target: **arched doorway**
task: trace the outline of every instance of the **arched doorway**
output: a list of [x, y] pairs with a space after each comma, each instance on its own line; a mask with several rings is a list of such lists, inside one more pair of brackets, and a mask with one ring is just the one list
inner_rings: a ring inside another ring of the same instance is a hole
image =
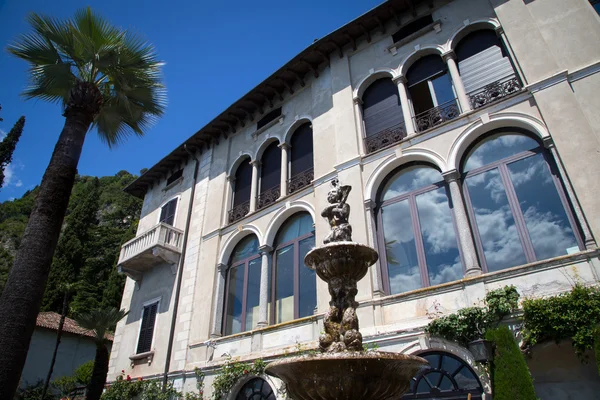
[[436, 400], [464, 400], [468, 399], [468, 395], [471, 394], [471, 400], [482, 400], [483, 388], [477, 376], [470, 366], [457, 357], [446, 352], [434, 351], [419, 354], [419, 356], [425, 359], [429, 362], [430, 366], [421, 370], [412, 380], [409, 392], [402, 397], [401, 400], [423, 399]]
[[246, 382], [243, 386], [238, 393], [236, 400], [276, 400], [276, 397], [272, 389], [268, 383], [264, 380], [260, 378], [254, 378]]

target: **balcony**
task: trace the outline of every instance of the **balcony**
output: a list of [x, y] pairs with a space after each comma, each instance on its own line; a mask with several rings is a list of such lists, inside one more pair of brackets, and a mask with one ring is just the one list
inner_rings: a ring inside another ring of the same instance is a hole
[[487, 85], [480, 89], [469, 94], [472, 107], [474, 110], [485, 106], [491, 103], [518, 92], [523, 88], [518, 78], [513, 75], [507, 78], [504, 78]]
[[280, 185], [277, 185], [259, 194], [257, 204], [257, 209], [261, 209], [267, 206], [276, 202], [279, 198], [281, 193], [280, 190]]
[[160, 223], [154, 227], [122, 245], [118, 263], [118, 271], [126, 274], [136, 281], [141, 279], [144, 272], [159, 264], [166, 263], [170, 264], [174, 270], [182, 250], [183, 233], [182, 231], [164, 223]]
[[369, 154], [394, 144], [400, 141], [406, 137], [406, 131], [404, 123], [401, 123], [386, 129], [373, 135], [371, 135], [365, 138], [365, 146], [367, 154]]
[[288, 193], [291, 194], [299, 190], [312, 184], [314, 177], [314, 170], [315, 169], [311, 168], [298, 173], [291, 177], [288, 181]]
[[421, 132], [427, 130], [450, 120], [457, 118], [460, 114], [460, 110], [456, 100], [456, 98], [437, 107], [432, 108], [424, 112], [419, 114], [414, 117], [416, 131]]
[[247, 201], [245, 202], [240, 204], [232, 208], [228, 213], [228, 219], [229, 223], [232, 223], [236, 221], [241, 219], [249, 213], [250, 207], [250, 203], [251, 202]]

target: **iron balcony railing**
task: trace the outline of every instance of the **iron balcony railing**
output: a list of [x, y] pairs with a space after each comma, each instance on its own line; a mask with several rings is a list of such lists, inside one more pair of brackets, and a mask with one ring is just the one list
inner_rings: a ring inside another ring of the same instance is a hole
[[460, 109], [455, 98], [441, 105], [428, 110], [422, 113], [418, 114], [414, 117], [415, 125], [415, 129], [419, 132], [427, 130], [450, 120], [457, 118], [460, 114]]
[[501, 79], [473, 92], [469, 95], [471, 103], [473, 109], [477, 109], [485, 106], [491, 103], [518, 92], [522, 89], [522, 85], [518, 78], [515, 75]]
[[243, 203], [242, 203], [232, 208], [228, 213], [228, 219], [229, 223], [232, 223], [236, 221], [241, 219], [249, 213], [250, 207], [250, 202], [248, 201]]
[[311, 168], [298, 173], [297, 173], [288, 180], [288, 193], [291, 194], [299, 190], [312, 184], [312, 182], [314, 179], [314, 168]]
[[159, 224], [131, 240], [122, 245], [119, 260], [119, 264], [122, 264], [128, 260], [156, 246], [160, 246], [178, 253], [181, 252], [183, 233], [182, 231], [164, 223], [159, 223]]
[[366, 152], [369, 154], [394, 144], [402, 140], [407, 136], [404, 122], [387, 128], [373, 135], [369, 135], [364, 139], [365, 143]]
[[276, 202], [280, 197], [281, 193], [280, 189], [280, 185], [277, 185], [259, 194], [257, 204], [257, 209], [261, 209], [271, 204]]

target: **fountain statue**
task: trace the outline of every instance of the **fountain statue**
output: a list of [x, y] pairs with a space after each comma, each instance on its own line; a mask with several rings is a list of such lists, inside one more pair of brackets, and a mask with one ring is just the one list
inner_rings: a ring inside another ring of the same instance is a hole
[[303, 355], [282, 359], [269, 364], [265, 372], [285, 382], [289, 396], [294, 400], [378, 400], [397, 399], [410, 388], [410, 380], [427, 362], [420, 357], [388, 352], [364, 351], [356, 309], [357, 282], [365, 276], [368, 270], [378, 259], [378, 254], [373, 248], [352, 242], [352, 228], [349, 223], [350, 207], [346, 202], [352, 186], [341, 186], [336, 178], [332, 183], [327, 199], [330, 204], [321, 213], [328, 221], [332, 230], [323, 241], [324, 245], [310, 251], [303, 260], [308, 267], [315, 270], [318, 276], [326, 282], [331, 296], [330, 306], [324, 317], [324, 332], [319, 339], [320, 354], [313, 355]]

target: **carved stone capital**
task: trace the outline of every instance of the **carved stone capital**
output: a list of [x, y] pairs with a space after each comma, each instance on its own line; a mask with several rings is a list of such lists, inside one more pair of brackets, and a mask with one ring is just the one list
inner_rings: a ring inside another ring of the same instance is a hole
[[443, 54], [442, 55], [443, 61], [447, 63], [449, 59], [456, 60], [457, 57], [456, 56], [455, 52], [452, 50], [451, 50]]
[[397, 76], [392, 79], [394, 83], [398, 85], [399, 83], [407, 85], [407, 79], [405, 76], [401, 75]]
[[283, 150], [287, 150], [291, 148], [291, 147], [288, 143], [284, 142], [280, 144], [277, 146]]
[[362, 105], [363, 103], [362, 99], [359, 97], [354, 97], [353, 99], [353, 103], [357, 105]]
[[228, 175], [226, 178], [228, 182], [233, 183], [234, 183], [236, 179], [235, 176], [236, 175]]
[[222, 263], [218, 263], [217, 265], [217, 269], [220, 273], [224, 273], [229, 265]]
[[547, 149], [550, 149], [554, 147], [555, 145], [552, 137], [548, 136], [542, 139], [543, 146]]
[[254, 167], [260, 167], [261, 163], [261, 161], [259, 160], [252, 160], [251, 162], [250, 160], [250, 165], [252, 165]]
[[502, 26], [499, 26], [495, 28], [495, 31], [498, 36], [500, 36], [504, 34], [504, 30]]
[[269, 255], [272, 253], [273, 249], [271, 246], [267, 245], [263, 245], [258, 248], [260, 254], [263, 255]]
[[456, 170], [450, 170], [452, 171], [448, 171], [442, 174], [443, 177], [446, 182], [449, 183], [453, 181], [458, 181], [460, 178], [460, 173]]
[[376, 204], [374, 203], [376, 202], [371, 199], [368, 199], [364, 201], [365, 209], [368, 211], [372, 211], [375, 207]]

